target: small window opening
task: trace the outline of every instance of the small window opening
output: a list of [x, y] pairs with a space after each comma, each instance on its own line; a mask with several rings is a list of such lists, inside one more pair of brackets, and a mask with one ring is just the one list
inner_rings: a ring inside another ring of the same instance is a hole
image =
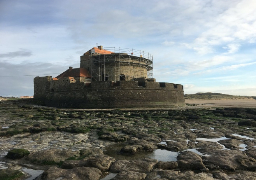
[[125, 81], [125, 76], [126, 75], [122, 74], [120, 76], [120, 81]]

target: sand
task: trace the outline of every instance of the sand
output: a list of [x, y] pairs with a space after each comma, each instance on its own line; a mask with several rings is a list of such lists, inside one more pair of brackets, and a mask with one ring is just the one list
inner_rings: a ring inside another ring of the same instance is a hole
[[248, 108], [256, 108], [256, 100], [254, 99], [236, 99], [232, 100], [228, 99], [218, 100], [210, 100], [192, 99], [186, 99], [185, 102], [186, 104], [191, 105], [195, 104], [197, 108], [198, 107], [231, 107]]

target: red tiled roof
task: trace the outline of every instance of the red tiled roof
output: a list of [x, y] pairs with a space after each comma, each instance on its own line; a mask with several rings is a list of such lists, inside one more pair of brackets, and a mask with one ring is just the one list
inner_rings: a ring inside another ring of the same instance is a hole
[[97, 47], [94, 47], [85, 53], [83, 54], [85, 55], [89, 55], [91, 50], [93, 50], [94, 48], [95, 53], [102, 54], [109, 54], [113, 53], [113, 52], [102, 49], [102, 50]]
[[56, 78], [60, 79], [58, 78], [69, 77], [91, 77], [89, 73], [86, 69], [82, 68], [76, 68], [72, 69], [70, 68], [68, 69], [56, 77]]
[[95, 50], [95, 53], [104, 54], [110, 54], [113, 52], [105, 50], [104, 49], [102, 50], [98, 49], [100, 48], [95, 47], [91, 48]]

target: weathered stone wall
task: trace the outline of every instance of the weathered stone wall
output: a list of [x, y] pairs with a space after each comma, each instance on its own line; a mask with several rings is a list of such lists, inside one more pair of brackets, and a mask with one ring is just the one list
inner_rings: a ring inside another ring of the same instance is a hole
[[41, 78], [37, 77], [34, 79], [35, 83], [35, 95], [34, 93], [35, 100], [42, 104], [50, 106], [64, 107], [85, 108], [131, 108], [150, 107], [154, 108], [161, 107], [169, 107], [179, 105], [184, 105], [184, 94], [182, 85], [169, 83], [147, 82], [142, 83], [137, 81], [120, 81], [115, 83], [110, 81], [93, 82], [89, 84], [79, 82], [71, 83], [67, 81], [63, 81], [59, 80], [55, 81], [48, 77]]
[[[140, 61], [140, 59], [128, 58], [126, 56], [119, 59], [119, 56], [111, 55], [105, 55], [105, 72], [108, 76], [108, 80], [111, 81], [119, 81], [120, 79], [120, 75], [123, 74], [125, 75], [125, 79], [129, 81], [130, 80], [134, 78], [140, 78], [142, 77], [147, 78], [147, 70], [145, 66], [146, 63], [144, 61]], [[103, 77], [104, 71], [104, 56], [93, 56], [85, 55], [80, 57], [80, 67], [86, 69], [92, 73], [93, 80], [96, 81], [104, 81]]]
[[44, 98], [47, 92], [49, 91], [50, 87], [50, 83], [52, 80], [52, 76], [40, 77], [39, 78], [38, 76], [34, 78], [34, 98], [38, 99], [40, 98]]

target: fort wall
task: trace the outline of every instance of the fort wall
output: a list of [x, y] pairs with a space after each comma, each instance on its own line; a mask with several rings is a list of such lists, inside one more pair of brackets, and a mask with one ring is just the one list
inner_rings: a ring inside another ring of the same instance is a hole
[[72, 82], [69, 78], [58, 80], [53, 80], [50, 75], [46, 77], [37, 77], [34, 79], [35, 89], [35, 99], [38, 103], [49, 106], [83, 108], [124, 108], [149, 107], [153, 108], [162, 107], [168, 107], [180, 105], [184, 105], [184, 97], [183, 86], [178, 84], [141, 81], [119, 81], [115, 82], [109, 81], [94, 81], [88, 84], [77, 80]]

